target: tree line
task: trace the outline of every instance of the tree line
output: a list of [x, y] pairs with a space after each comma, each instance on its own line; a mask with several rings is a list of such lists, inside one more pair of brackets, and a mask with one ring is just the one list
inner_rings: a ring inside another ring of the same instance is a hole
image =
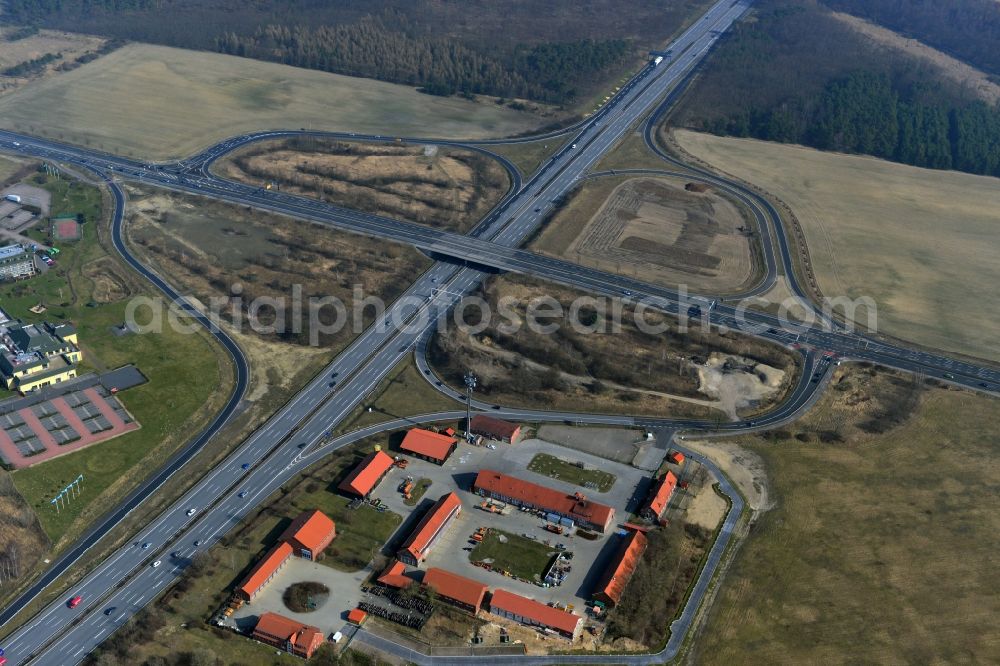
[[704, 128], [716, 133], [806, 145], [820, 149], [870, 155], [915, 166], [938, 169], [951, 169], [978, 174], [1000, 176], [1000, 111], [981, 102], [952, 106], [905, 99], [885, 75], [864, 71], [856, 71], [829, 84], [814, 104], [787, 104], [777, 108], [752, 108], [707, 124]]
[[808, 0], [763, 0], [754, 22], [743, 22], [725, 38], [674, 118], [677, 123], [715, 133], [801, 144], [825, 150], [864, 154], [921, 167], [958, 170], [977, 174], [1000, 175], [1000, 112], [958, 85], [944, 80], [937, 71], [908, 57], [878, 48], [836, 19], [822, 6]]
[[[560, 104], [574, 100], [579, 79], [622, 65], [635, 51], [626, 39], [585, 40], [519, 46], [508, 56], [481, 51], [452, 38], [412, 34], [396, 28], [383, 16], [367, 16], [353, 24], [314, 27], [273, 24], [259, 27], [250, 34], [225, 33], [216, 40], [216, 49], [223, 53], [279, 62], [295, 66], [418, 86], [425, 92], [438, 95], [477, 94], [527, 98]], [[393, 14], [394, 24], [404, 19]]]

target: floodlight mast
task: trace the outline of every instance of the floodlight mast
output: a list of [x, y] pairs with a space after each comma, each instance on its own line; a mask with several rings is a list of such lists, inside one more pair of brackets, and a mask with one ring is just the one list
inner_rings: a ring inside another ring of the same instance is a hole
[[477, 387], [477, 378], [471, 371], [467, 371], [464, 376], [464, 382], [466, 387], [467, 401], [467, 410], [466, 429], [465, 436], [468, 441], [471, 437], [471, 397], [472, 391]]

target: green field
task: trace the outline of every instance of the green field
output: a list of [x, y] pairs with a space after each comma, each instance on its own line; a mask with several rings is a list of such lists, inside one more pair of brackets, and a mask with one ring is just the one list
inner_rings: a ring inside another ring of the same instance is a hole
[[[502, 572], [506, 571], [516, 578], [531, 581], [540, 581], [553, 555], [554, 549], [540, 542], [510, 533], [491, 528], [482, 541], [469, 554], [470, 561], [491, 563], [493, 571]], [[507, 542], [501, 541], [502, 536]]]
[[537, 453], [530, 462], [527, 469], [546, 476], [600, 492], [606, 492], [611, 489], [616, 479], [615, 475], [596, 469], [584, 469], [567, 461], [545, 453]]
[[364, 568], [385, 543], [401, 522], [400, 515], [387, 511], [379, 511], [365, 503], [353, 510], [346, 507], [351, 500], [338, 494], [337, 489], [341, 476], [362, 457], [355, 454], [363, 444], [357, 444], [333, 456], [325, 463], [309, 472], [292, 484], [289, 491], [273, 497], [255, 518], [247, 520], [244, 528], [230, 537], [231, 547], [249, 556], [273, 545], [276, 538], [298, 514], [308, 510], [318, 509], [331, 518], [337, 526], [337, 536], [328, 548], [321, 563], [340, 570], [351, 572]]
[[[411, 355], [400, 362], [359, 407], [335, 429], [335, 433], [345, 433], [370, 425], [408, 416], [413, 416], [444, 411], [462, 410], [461, 403], [449, 399], [426, 381], [417, 368]], [[368, 406], [372, 408], [371, 412], [367, 411]]]
[[133, 43], [74, 70], [30, 84], [0, 99], [0, 127], [45, 136], [121, 154], [151, 159], [180, 158], [228, 136], [255, 130], [301, 128], [432, 137], [465, 138], [503, 137], [531, 130], [543, 122], [537, 117], [494, 104], [425, 95], [405, 86], [217, 54]]
[[[110, 256], [98, 240], [101, 200], [99, 190], [67, 180], [48, 180], [44, 186], [52, 192], [52, 215], [83, 213], [87, 219], [81, 241], [64, 244], [54, 269], [32, 279], [0, 286], [0, 302], [9, 315], [31, 321], [71, 321], [77, 326], [84, 357], [81, 372], [110, 369], [133, 362], [149, 379], [148, 383], [119, 394], [119, 398], [141, 426], [137, 431], [14, 473], [14, 484], [37, 513], [47, 534], [55, 543], [69, 531], [73, 534], [110, 507], [152, 469], [156, 468], [213, 414], [228, 393], [231, 382], [231, 369], [207, 334], [184, 335], [166, 328], [163, 332], [117, 337], [109, 329], [124, 322], [127, 297], [105, 302], [94, 301], [95, 275], [104, 280], [113, 275], [130, 295], [154, 293]], [[82, 497], [57, 515], [47, 501], [78, 474], [86, 476]], [[39, 316], [29, 312], [28, 308], [42, 302], [49, 310]]]
[[569, 140], [562, 137], [556, 137], [549, 139], [519, 143], [501, 144], [490, 144], [483, 147], [512, 161], [526, 178], [535, 173], [543, 163], [547, 160]]
[[[699, 663], [724, 664], [998, 663], [1000, 655], [1000, 584], [996, 575], [996, 554], [1000, 546], [1000, 465], [996, 464], [1000, 434], [997, 399], [963, 390], [921, 387], [909, 377], [844, 365], [835, 375], [834, 386], [805, 418], [767, 437], [739, 437], [736, 442], [764, 459], [774, 508], [760, 516], [726, 575], [696, 649]], [[898, 414], [903, 423], [880, 433], [882, 417], [900, 403], [899, 396], [917, 389], [919, 404]]]

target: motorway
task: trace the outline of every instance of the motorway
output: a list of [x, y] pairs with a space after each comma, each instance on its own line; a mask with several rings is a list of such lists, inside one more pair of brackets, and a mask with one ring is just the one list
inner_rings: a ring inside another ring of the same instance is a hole
[[[678, 55], [656, 68], [649, 66], [636, 75], [601, 112], [577, 127], [578, 135], [526, 184], [517, 181], [511, 195], [467, 237], [345, 210], [317, 202], [225, 181], [213, 176], [208, 167], [218, 157], [245, 143], [288, 134], [275, 131], [230, 139], [179, 165], [151, 165], [0, 131], [0, 146], [36, 157], [71, 163], [103, 173], [253, 206], [355, 232], [407, 243], [445, 258], [419, 277], [385, 314], [380, 323], [367, 329], [329, 366], [224, 461], [137, 534], [133, 543], [119, 550], [88, 574], [73, 591], [85, 599], [74, 611], [67, 608], [63, 598], [51, 604], [7, 639], [9, 663], [74, 664], [185, 570], [195, 552], [209, 547], [281, 484], [324, 455], [361, 436], [330, 440], [328, 432], [350, 414], [400, 360], [426, 341], [426, 332], [485, 277], [481, 267], [518, 271], [599, 294], [628, 297], [683, 316], [688, 301], [676, 292], [515, 249], [546, 217], [554, 201], [572, 189], [594, 164], [700, 60], [717, 38], [748, 6], [727, 1], [718, 3], [669, 47]], [[820, 383], [810, 381], [813, 372], [827, 370], [830, 358], [810, 351], [814, 348], [912, 370], [975, 387], [982, 381], [1000, 382], [995, 371], [940, 356], [886, 345], [830, 326], [798, 327], [761, 312], [741, 313], [736, 307], [723, 302], [704, 315], [713, 322], [781, 343], [805, 345], [801, 378], [789, 399], [774, 413], [755, 419], [752, 428], [766, 427], [795, 416], [815, 399]], [[666, 432], [680, 428], [747, 429], [747, 423], [724, 424], [593, 415], [557, 414], [501, 409], [493, 412], [516, 418], [638, 425]], [[780, 218], [760, 221], [780, 248]], [[775, 277], [773, 252], [764, 280], [754, 291]], [[115, 185], [118, 220], [123, 204], [120, 189]], [[140, 273], [155, 281], [147, 269], [134, 262]], [[686, 624], [673, 633], [682, 641]], [[698, 595], [686, 611], [697, 608]], [[706, 585], [713, 570], [706, 567]], [[118, 247], [128, 261], [127, 248]]]

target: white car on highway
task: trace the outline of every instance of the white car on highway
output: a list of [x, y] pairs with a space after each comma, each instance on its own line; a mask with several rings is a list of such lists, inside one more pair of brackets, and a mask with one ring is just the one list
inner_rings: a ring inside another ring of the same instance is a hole
[[187, 516], [191, 516], [194, 515], [197, 509], [195, 508], [190, 508], [186, 513]]
[[158, 561], [154, 561], [151, 565], [152, 568], [156, 568], [160, 566], [161, 562], [160, 560], [156, 560]]

